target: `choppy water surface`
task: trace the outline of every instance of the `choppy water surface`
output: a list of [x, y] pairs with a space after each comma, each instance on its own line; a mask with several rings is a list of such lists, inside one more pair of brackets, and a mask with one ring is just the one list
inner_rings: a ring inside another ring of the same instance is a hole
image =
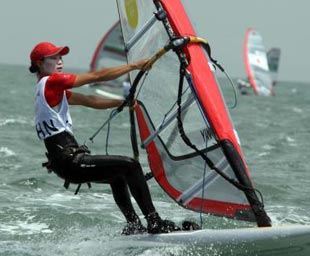
[[[115, 205], [108, 185], [95, 184], [90, 191], [85, 185], [78, 195], [74, 195], [75, 185], [66, 190], [62, 187], [62, 181], [53, 174], [48, 174], [40, 165], [45, 160], [43, 144], [37, 139], [33, 126], [33, 96], [35, 79], [27, 71], [26, 67], [1, 65], [0, 74], [0, 201], [0, 255], [71, 255], [222, 255], [207, 248], [186, 248], [180, 245], [160, 245], [135, 243], [120, 237], [120, 232], [125, 223], [124, 219]], [[310, 205], [309, 198], [310, 176], [309, 152], [310, 124], [309, 108], [310, 102], [310, 85], [291, 82], [281, 82], [275, 87], [276, 97], [238, 96], [238, 106], [230, 112], [239, 135], [244, 153], [256, 187], [263, 193], [266, 209], [272, 218], [274, 225], [295, 223], [300, 224], [310, 224]], [[108, 116], [109, 112], [72, 107], [72, 116], [74, 120], [76, 137], [82, 142], [90, 136]], [[168, 217], [177, 222], [189, 218], [199, 221], [199, 214], [182, 209], [169, 199], [155, 182], [151, 181], [150, 186], [156, 207], [163, 217]], [[124, 147], [129, 141], [128, 136], [129, 132], [128, 117], [125, 113], [118, 116], [111, 130], [109, 153], [130, 154], [130, 148]], [[212, 228], [225, 228], [247, 226], [247, 224], [210, 216], [203, 216], [204, 226]], [[92, 151], [104, 153], [105, 133], [101, 133], [91, 147]], [[148, 171], [146, 156], [142, 155], [141, 160], [144, 170]], [[86, 88], [82, 92], [89, 93], [91, 89]], [[228, 90], [227, 96], [232, 96]]]

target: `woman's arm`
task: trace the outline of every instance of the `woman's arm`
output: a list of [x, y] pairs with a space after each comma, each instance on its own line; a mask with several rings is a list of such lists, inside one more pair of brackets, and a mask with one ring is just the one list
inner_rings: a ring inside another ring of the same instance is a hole
[[128, 65], [118, 66], [119, 67], [104, 68], [97, 71], [82, 74], [78, 74], [73, 85], [73, 87], [79, 87], [86, 84], [98, 82], [102, 81], [106, 81], [115, 79], [131, 71], [138, 69], [142, 69], [143, 66], [147, 63], [149, 59], [144, 59], [142, 60]]
[[71, 105], [80, 105], [96, 109], [104, 109], [116, 107], [123, 103], [123, 101], [122, 100], [108, 99], [93, 95], [86, 95], [74, 92], [71, 92], [71, 95], [69, 99], [68, 98], [68, 103]]

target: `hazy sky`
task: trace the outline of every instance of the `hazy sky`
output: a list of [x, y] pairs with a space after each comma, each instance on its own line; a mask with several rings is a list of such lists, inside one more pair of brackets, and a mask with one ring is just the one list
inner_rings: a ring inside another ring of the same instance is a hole
[[[246, 27], [253, 27], [258, 29], [262, 35], [266, 49], [279, 46], [282, 51], [280, 63], [279, 80], [310, 82], [310, 66], [308, 62], [310, 58], [310, 17], [309, 13], [310, 7], [310, 0], [229, 0], [183, 0], [197, 32], [198, 36], [206, 38], [211, 43], [213, 55], [225, 68], [232, 77], [245, 77], [242, 50]], [[80, 0], [1, 0], [0, 17], [1, 38], [0, 57], [0, 63], [28, 65], [29, 61], [29, 54], [34, 45], [41, 41], [51, 41], [59, 45], [70, 45], [71, 53], [65, 57], [65, 67], [88, 69], [94, 51], [98, 43], [104, 34], [118, 18], [115, 0], [90, 0], [86, 1]]]

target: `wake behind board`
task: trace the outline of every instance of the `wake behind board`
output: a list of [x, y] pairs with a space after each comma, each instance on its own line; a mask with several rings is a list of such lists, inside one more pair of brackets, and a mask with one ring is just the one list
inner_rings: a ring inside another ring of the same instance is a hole
[[253, 256], [268, 255], [279, 255], [302, 256], [306, 256], [310, 255], [310, 226], [294, 225], [288, 225], [288, 226], [260, 228], [249, 228], [227, 229], [216, 230], [212, 229], [206, 229], [194, 231], [185, 231], [154, 235], [139, 235], [131, 236], [129, 239], [141, 244], [141, 246], [154, 244], [163, 245], [180, 244], [187, 247], [194, 246], [195, 249], [204, 248], [208, 251], [216, 252], [216, 255], [249, 255]]

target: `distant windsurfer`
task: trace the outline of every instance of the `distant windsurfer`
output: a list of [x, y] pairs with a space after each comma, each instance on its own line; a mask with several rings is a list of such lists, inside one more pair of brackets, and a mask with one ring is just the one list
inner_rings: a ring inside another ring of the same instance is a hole
[[[171, 221], [161, 219], [152, 202], [151, 196], [139, 162], [126, 156], [91, 155], [87, 147], [78, 145], [72, 131], [72, 123], [68, 105], [80, 105], [96, 109], [105, 109], [119, 106], [123, 101], [103, 98], [95, 95], [86, 95], [74, 92], [70, 90], [87, 84], [114, 79], [133, 70], [139, 70], [147, 63], [146, 59], [127, 65], [103, 69], [97, 71], [81, 74], [63, 73], [63, 63], [62, 56], [69, 53], [68, 46], [58, 47], [48, 42], [41, 42], [34, 47], [30, 55], [31, 65], [29, 69], [31, 73], [37, 73], [38, 80], [35, 91], [35, 119], [36, 131], [39, 138], [44, 141], [49, 161], [46, 166], [66, 181], [65, 184], [72, 183], [79, 184], [93, 182], [110, 184], [115, 201], [127, 220], [127, 224], [121, 233], [128, 235], [146, 232], [151, 233], [167, 233], [181, 229]], [[148, 228], [144, 227], [134, 209], [130, 199], [130, 193], [134, 198], [146, 219]]]
[[238, 88], [239, 89], [241, 94], [243, 95], [247, 95], [250, 93], [248, 92], [251, 87], [251, 85], [248, 78], [247, 80], [246, 80], [240, 79], [237, 80]]

